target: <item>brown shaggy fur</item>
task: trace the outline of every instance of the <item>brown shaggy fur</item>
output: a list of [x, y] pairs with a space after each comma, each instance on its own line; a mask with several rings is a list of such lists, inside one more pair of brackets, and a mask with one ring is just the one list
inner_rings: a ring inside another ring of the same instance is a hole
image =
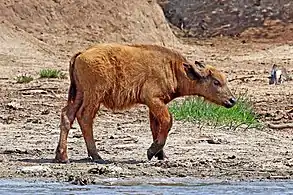
[[98, 155], [93, 137], [93, 119], [101, 104], [112, 110], [121, 110], [129, 108], [136, 104], [144, 104], [149, 107], [150, 123], [154, 141], [148, 151], [148, 158], [151, 159], [154, 155], [160, 159], [164, 159], [165, 155], [163, 149], [168, 133], [172, 125], [172, 117], [168, 110], [166, 104], [176, 97], [188, 95], [197, 95], [202, 96], [213, 102], [223, 106], [230, 107], [234, 105], [235, 99], [228, 88], [225, 76], [213, 67], [209, 66], [201, 68], [187, 61], [187, 59], [177, 52], [160, 46], [152, 45], [132, 45], [110, 44], [100, 44], [91, 47], [84, 51], [73, 56], [70, 62], [70, 75], [71, 83], [69, 92], [68, 105], [62, 111], [60, 129], [61, 129], [59, 143], [56, 152], [56, 161], [61, 162], [67, 162], [67, 135], [76, 116], [79, 122], [86, 143], [89, 156], [97, 161], [101, 161], [101, 157]]

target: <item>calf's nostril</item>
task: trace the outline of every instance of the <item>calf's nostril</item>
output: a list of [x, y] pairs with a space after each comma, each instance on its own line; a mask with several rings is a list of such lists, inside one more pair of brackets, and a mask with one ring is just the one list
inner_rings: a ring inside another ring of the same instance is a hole
[[235, 99], [237, 98], [230, 98], [229, 100], [231, 104], [235, 104], [237, 100]]

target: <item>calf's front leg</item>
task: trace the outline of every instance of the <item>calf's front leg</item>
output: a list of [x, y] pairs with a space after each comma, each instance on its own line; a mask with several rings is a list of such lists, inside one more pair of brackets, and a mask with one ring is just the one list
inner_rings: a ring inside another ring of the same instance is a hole
[[[153, 112], [149, 112], [150, 126], [152, 133], [154, 143], [157, 139], [159, 131], [159, 123], [155, 116], [151, 113]], [[158, 158], [158, 160], [163, 160], [167, 158], [167, 157], [163, 149], [161, 150], [154, 156]], [[169, 124], [170, 128], [169, 127], [168, 132], [170, 131], [172, 124], [172, 117], [170, 114], [170, 126]]]
[[150, 111], [149, 116], [150, 114], [150, 124], [152, 132], [153, 138], [153, 142], [147, 152], [147, 156], [150, 161], [155, 155], [159, 160], [165, 160], [163, 159], [167, 156], [164, 154], [163, 148], [166, 142], [169, 130], [171, 129], [172, 123], [172, 118], [169, 112], [167, 107], [162, 101], [158, 100], [153, 102], [149, 106]]

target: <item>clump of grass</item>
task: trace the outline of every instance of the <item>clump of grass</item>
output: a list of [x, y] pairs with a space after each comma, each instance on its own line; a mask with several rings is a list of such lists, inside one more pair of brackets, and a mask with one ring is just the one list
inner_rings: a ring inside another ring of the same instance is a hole
[[44, 69], [39, 72], [40, 76], [40, 78], [58, 78], [62, 79], [66, 78], [65, 73], [63, 73], [59, 70], [53, 69]]
[[19, 83], [28, 83], [32, 81], [33, 79], [33, 77], [32, 76], [22, 75], [21, 76], [17, 76], [16, 78], [16, 82]]
[[257, 119], [257, 115], [254, 111], [250, 100], [246, 97], [243, 96], [238, 98], [238, 100], [235, 106], [229, 109], [207, 102], [200, 98], [194, 97], [196, 98], [190, 98], [186, 99], [181, 102], [176, 102], [172, 103], [169, 107], [170, 112], [173, 113], [176, 120], [185, 120], [195, 122], [203, 122], [207, 123], [211, 125], [222, 125], [236, 128], [241, 125], [246, 125], [249, 127], [253, 126], [259, 128], [260, 124]]

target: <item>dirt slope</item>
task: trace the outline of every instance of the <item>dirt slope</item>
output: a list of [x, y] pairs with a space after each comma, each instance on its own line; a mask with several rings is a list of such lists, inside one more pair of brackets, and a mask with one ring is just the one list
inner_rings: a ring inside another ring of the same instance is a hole
[[54, 46], [62, 45], [68, 47], [68, 51], [77, 50], [93, 42], [135, 42], [154, 43], [168, 45], [173, 45], [177, 43], [165, 19], [162, 11], [159, 5], [154, 1], [134, 0], [120, 1], [110, 0], [106, 1], [102, 0], [89, 0], [85, 1], [81, 0], [52, 0], [48, 1], [36, 0], [27, 0], [23, 1], [13, 0], [9, 0], [0, 4], [0, 22], [3, 21], [10, 23], [23, 30], [29, 33], [41, 41]]

